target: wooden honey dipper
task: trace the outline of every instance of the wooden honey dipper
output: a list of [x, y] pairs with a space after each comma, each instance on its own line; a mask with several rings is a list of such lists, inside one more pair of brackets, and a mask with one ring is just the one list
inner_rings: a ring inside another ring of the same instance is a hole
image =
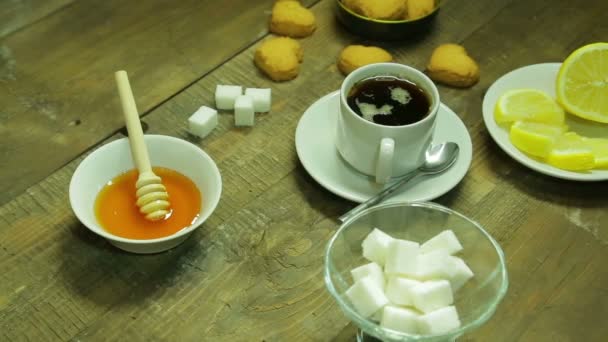
[[139, 172], [136, 188], [137, 205], [140, 209], [140, 211], [148, 220], [155, 221], [165, 218], [170, 212], [170, 206], [169, 197], [165, 187], [162, 183], [162, 179], [153, 172], [150, 162], [137, 109], [126, 71], [121, 70], [115, 73], [115, 77], [128, 133], [128, 137], [131, 149], [132, 157]]

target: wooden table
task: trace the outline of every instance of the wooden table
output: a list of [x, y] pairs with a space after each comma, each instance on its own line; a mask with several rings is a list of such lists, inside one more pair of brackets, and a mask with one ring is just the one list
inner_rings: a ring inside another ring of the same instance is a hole
[[[462, 43], [481, 65], [481, 82], [467, 91], [440, 86], [441, 100], [458, 113], [470, 132], [474, 148], [473, 163], [466, 177], [456, 188], [436, 200], [480, 222], [499, 241], [507, 256], [511, 288], [494, 317], [486, 325], [462, 339], [474, 341], [605, 341], [608, 334], [608, 183], [567, 182], [542, 175], [520, 165], [500, 150], [487, 133], [481, 118], [481, 101], [488, 86], [506, 72], [525, 65], [563, 60], [576, 47], [608, 38], [607, 0], [518, 0], [446, 1], [429, 35], [403, 43], [377, 43], [351, 35], [336, 23], [332, 0], [303, 1], [316, 15], [318, 28], [314, 35], [301, 41], [306, 56], [297, 80], [275, 84], [258, 72], [251, 62], [256, 45], [268, 37], [267, 22], [272, 0], [180, 1], [5, 0], [0, 3], [0, 308], [0, 341], [91, 340], [169, 341], [353, 341], [355, 331], [327, 293], [322, 278], [323, 252], [326, 242], [339, 225], [336, 218], [354, 205], [328, 192], [309, 177], [297, 159], [294, 142], [295, 127], [304, 110], [318, 98], [338, 88], [343, 78], [334, 65], [341, 48], [351, 43], [376, 43], [391, 51], [397, 61], [422, 69], [435, 46], [447, 42]], [[70, 178], [78, 163], [92, 150], [123, 135], [124, 130], [112, 73], [121, 68], [128, 70], [147, 131], [187, 139], [202, 147], [218, 164], [224, 180], [224, 195], [215, 213], [187, 242], [166, 253], [144, 256], [123, 253], [83, 227], [71, 212], [67, 191]], [[232, 115], [222, 111], [217, 129], [205, 140], [194, 140], [186, 134], [186, 118], [201, 105], [212, 105], [215, 84], [236, 84], [273, 88], [273, 111], [258, 116], [253, 129], [235, 129]]]

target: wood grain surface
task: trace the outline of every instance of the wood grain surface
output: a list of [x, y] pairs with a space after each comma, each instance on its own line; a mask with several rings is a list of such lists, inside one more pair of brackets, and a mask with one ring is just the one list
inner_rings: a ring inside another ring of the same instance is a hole
[[1, 3], [0, 10], [0, 38], [9, 35], [9, 34], [27, 26], [57, 11], [75, 1], [76, 0], [6, 0]]
[[[267, 33], [267, 20], [272, 1], [225, 0], [220, 7], [217, 2], [193, 0], [175, 2], [159, 0], [133, 1], [110, 0], [106, 1], [81, 0], [36, 23], [5, 37], [0, 44], [0, 155], [11, 163], [11, 168], [0, 168], [0, 204], [4, 202], [49, 174], [122, 127], [122, 118], [116, 114], [117, 97], [113, 77], [114, 70], [127, 69], [133, 86], [139, 90], [135, 95], [140, 112], [145, 113], [195, 81]], [[30, 167], [33, 155], [45, 157], [38, 159], [36, 167]]]
[[[41, 108], [13, 112], [4, 108], [22, 108], [16, 99], [0, 92], [0, 149], [2, 156], [21, 157], [0, 170], [5, 203], [0, 207], [0, 341], [72, 340], [77, 341], [354, 341], [355, 330], [325, 290], [322, 277], [324, 246], [339, 225], [336, 218], [354, 205], [324, 190], [301, 168], [295, 151], [294, 132], [301, 115], [316, 99], [338, 88], [343, 79], [334, 62], [341, 49], [349, 43], [373, 43], [349, 34], [335, 22], [332, 1], [323, 0], [311, 5], [319, 26], [314, 35], [301, 41], [305, 57], [298, 79], [283, 83], [270, 82], [252, 65], [253, 54], [261, 36], [265, 40], [264, 21], [271, 2], [231, 2], [245, 22], [260, 29], [242, 29], [237, 21], [221, 23], [207, 14], [205, 21], [216, 23], [209, 35], [226, 33], [225, 45], [210, 53], [195, 49], [195, 39], [184, 33], [172, 42], [190, 51], [182, 58], [198, 61], [184, 73], [172, 52], [133, 61], [126, 50], [156, 52], [144, 39], [156, 36], [162, 42], [161, 26], [192, 32], [198, 9], [211, 3], [145, 1], [141, 7], [132, 5], [137, 17], [119, 10], [118, 2], [97, 3], [111, 25], [112, 38], [100, 39], [100, 46], [83, 46], [93, 32], [71, 32], [75, 42], [62, 42], [53, 56], [17, 69], [17, 83], [0, 82], [0, 86], [26, 91], [51, 87], [51, 81], [69, 77], [70, 71], [93, 63], [83, 77], [96, 77], [99, 84], [80, 81], [60, 85], [56, 101], [63, 101], [55, 120], [41, 119]], [[510, 283], [509, 292], [493, 318], [479, 329], [463, 337], [462, 341], [604, 341], [608, 333], [605, 318], [608, 314], [608, 195], [608, 181], [590, 184], [563, 181], [538, 174], [513, 161], [491, 140], [481, 120], [481, 103], [485, 90], [501, 75], [523, 65], [563, 60], [575, 47], [608, 37], [607, 1], [486, 0], [465, 2], [446, 1], [430, 34], [406, 42], [376, 43], [394, 53], [396, 61], [423, 69], [435, 45], [447, 42], [462, 43], [481, 66], [481, 82], [467, 90], [439, 86], [442, 100], [460, 116], [472, 136], [474, 152], [471, 170], [457, 187], [436, 201], [479, 221], [498, 241], [506, 252]], [[67, 190], [72, 173], [90, 149], [121, 137], [119, 108], [112, 89], [105, 89], [105, 72], [124, 62], [134, 69], [133, 89], [150, 132], [183, 138], [200, 146], [216, 160], [224, 179], [222, 199], [214, 214], [181, 246], [161, 254], [141, 256], [121, 252], [82, 226], [71, 212]], [[273, 88], [272, 112], [256, 116], [255, 127], [235, 129], [231, 112], [220, 112], [218, 127], [203, 141], [186, 134], [186, 119], [201, 105], [214, 106], [213, 93], [217, 83]], [[87, 22], [76, 8], [80, 1], [0, 41], [20, 51], [17, 66], [26, 48], [32, 48], [34, 32], [66, 32]], [[19, 134], [29, 140], [12, 150], [8, 127], [28, 127]], [[50, 123], [78, 119], [83, 122], [63, 130]], [[166, 23], [152, 25], [155, 9], [163, 8]], [[75, 56], [102, 55], [100, 62], [74, 61]], [[41, 139], [59, 134], [67, 143], [56, 145]], [[45, 170], [31, 171], [31, 163], [49, 159]], [[182, 23], [170, 19], [172, 11], [190, 14]], [[88, 102], [99, 104], [90, 114], [77, 113]], [[118, 43], [118, 32], [127, 35], [129, 50]], [[98, 98], [74, 99], [81, 92], [95, 93]], [[23, 175], [27, 181], [13, 185], [16, 175]], [[53, 59], [59, 67], [49, 71]], [[47, 151], [62, 155], [52, 159]]]

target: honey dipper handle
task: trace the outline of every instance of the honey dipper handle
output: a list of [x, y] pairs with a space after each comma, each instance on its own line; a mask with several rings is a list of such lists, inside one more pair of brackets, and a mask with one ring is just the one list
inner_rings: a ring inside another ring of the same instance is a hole
[[115, 78], [120, 98], [126, 125], [129, 137], [130, 145], [133, 159], [140, 174], [151, 171], [151, 167], [148, 154], [144, 140], [143, 132], [135, 102], [132, 92], [127, 73], [123, 70], [115, 72]]

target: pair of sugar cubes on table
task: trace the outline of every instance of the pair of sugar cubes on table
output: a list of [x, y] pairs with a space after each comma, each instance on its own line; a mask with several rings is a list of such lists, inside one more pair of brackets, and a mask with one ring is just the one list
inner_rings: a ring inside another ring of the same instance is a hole
[[[232, 85], [217, 85], [215, 95], [216, 108], [222, 110], [234, 110], [236, 126], [253, 126], [254, 120], [255, 112], [266, 112], [270, 111], [271, 105], [271, 88], [247, 88], [243, 95], [243, 87]], [[218, 124], [217, 110], [206, 106], [201, 106], [188, 120], [189, 132], [201, 138], [206, 137]]]
[[217, 85], [215, 95], [216, 108], [223, 110], [229, 110], [234, 109], [235, 121], [235, 126], [253, 126], [255, 112], [266, 112], [270, 111], [271, 103], [271, 88], [264, 89], [258, 88], [246, 88], [243, 95], [243, 87], [234, 85]]
[[474, 274], [463, 260], [452, 255], [462, 250], [462, 246], [452, 230], [445, 230], [421, 245], [413, 241], [395, 239], [378, 229], [374, 229], [362, 243], [363, 256], [373, 262], [350, 270], [355, 283], [346, 291], [346, 295], [360, 314], [378, 321], [383, 327], [412, 334], [439, 334], [458, 328], [461, 324], [456, 309], [453, 305], [453, 293], [460, 289]]

